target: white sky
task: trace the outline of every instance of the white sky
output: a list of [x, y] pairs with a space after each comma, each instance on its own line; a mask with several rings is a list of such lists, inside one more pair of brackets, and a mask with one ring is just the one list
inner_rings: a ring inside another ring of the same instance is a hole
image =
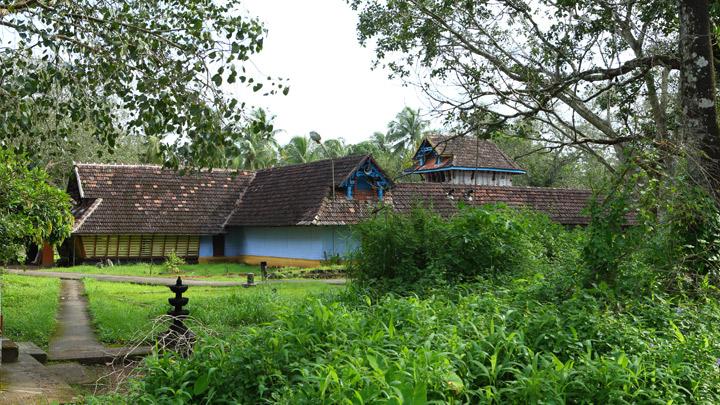
[[252, 60], [261, 73], [258, 77], [266, 76], [289, 78], [290, 91], [287, 96], [280, 95], [250, 98], [249, 104], [263, 107], [276, 116], [275, 128], [285, 130], [276, 137], [282, 145], [295, 135], [307, 135], [309, 131], [315, 130], [325, 139], [342, 137], [350, 144], [367, 139], [375, 131], [385, 131], [387, 123], [405, 106], [424, 109], [427, 105], [419, 91], [412, 87], [403, 87], [400, 81], [388, 79], [388, 71], [379, 69], [372, 72], [373, 50], [359, 46], [356, 30], [357, 15], [344, 0], [246, 0], [245, 5], [251, 15], [260, 17], [268, 31], [263, 51]]

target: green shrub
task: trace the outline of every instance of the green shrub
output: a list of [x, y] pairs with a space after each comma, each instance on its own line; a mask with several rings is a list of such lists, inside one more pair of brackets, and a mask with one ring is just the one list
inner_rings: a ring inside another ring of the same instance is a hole
[[562, 236], [566, 232], [543, 215], [509, 208], [503, 205], [489, 205], [478, 208], [462, 208], [458, 214], [446, 220], [428, 210], [417, 208], [407, 215], [389, 212], [356, 226], [355, 232], [361, 244], [349, 266], [349, 274], [362, 285], [373, 285], [399, 292], [417, 292], [428, 291], [445, 283], [469, 282], [478, 278], [532, 269], [547, 263], [563, 253]]
[[642, 233], [638, 227], [628, 227], [628, 214], [630, 210], [628, 199], [623, 193], [604, 200], [595, 199], [590, 202], [590, 210], [591, 222], [585, 232], [586, 236], [583, 251], [584, 262], [589, 271], [585, 284], [589, 286], [601, 282], [614, 284], [620, 270], [621, 265], [627, 260], [629, 255], [638, 249]]
[[[585, 285], [590, 286], [603, 282], [621, 289], [637, 290], [641, 286], [645, 292], [661, 286], [667, 291], [673, 290], [694, 293], [716, 291], [720, 283], [720, 211], [715, 200], [681, 174], [674, 178], [649, 179], [646, 174], [638, 173], [623, 184], [615, 184], [613, 190], [606, 193], [608, 197], [593, 201], [590, 206], [591, 224], [586, 230], [583, 245], [583, 262], [588, 271]], [[635, 184], [643, 184], [644, 188], [636, 190]]]
[[283, 313], [278, 321], [264, 327], [243, 328], [229, 341], [211, 339], [198, 344], [196, 353], [186, 360], [169, 354], [148, 358], [142, 379], [135, 382], [127, 399], [132, 403], [309, 403], [530, 403], [720, 402], [720, 377], [716, 364], [720, 347], [720, 313], [715, 302], [676, 302], [663, 296], [643, 297], [626, 301], [623, 310], [609, 289], [580, 293], [561, 303], [538, 302], [527, 290], [493, 283], [475, 285], [475, 290], [489, 292], [464, 294], [453, 300], [438, 295], [424, 299], [386, 296], [373, 303], [368, 297], [312, 299]]
[[173, 249], [167, 257], [163, 264], [166, 273], [177, 274], [182, 272], [181, 266], [186, 264], [185, 260], [177, 255]]

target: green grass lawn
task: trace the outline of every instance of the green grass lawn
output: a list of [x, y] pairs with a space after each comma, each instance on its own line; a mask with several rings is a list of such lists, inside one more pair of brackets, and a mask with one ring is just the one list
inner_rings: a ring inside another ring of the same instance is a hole
[[[249, 288], [237, 287], [190, 287], [185, 296], [189, 298], [188, 308], [193, 319], [197, 320], [197, 327], [205, 327], [221, 335], [230, 333], [239, 326], [264, 323], [273, 319], [280, 304], [295, 300], [299, 301], [306, 295], [336, 290], [344, 287], [330, 285], [319, 282], [309, 281], [290, 283], [276, 283]], [[90, 311], [100, 340], [109, 344], [121, 344], [138, 341], [146, 337], [152, 332], [164, 331], [165, 326], [155, 326], [153, 320], [165, 314], [170, 308], [167, 300], [173, 295], [167, 287], [159, 286], [148, 286], [98, 281], [93, 279], [84, 279], [85, 289], [89, 302]]]
[[6, 337], [16, 341], [30, 341], [46, 349], [50, 338], [55, 328], [55, 318], [59, 303], [60, 281], [55, 278], [44, 278], [5, 274], [0, 274], [0, 303], [4, 320], [4, 333]]
[[[256, 279], [260, 279], [260, 267], [237, 263], [190, 264], [180, 266], [181, 273], [168, 273], [162, 263], [155, 264], [145, 263], [138, 263], [99, 268], [93, 265], [81, 265], [70, 267], [43, 268], [39, 271], [67, 272], [74, 273], [119, 275], [135, 276], [172, 277], [181, 276], [185, 278], [198, 278], [221, 281], [229, 280], [233, 281], [244, 280], [246, 273], [251, 272], [256, 274]], [[270, 268], [269, 272], [282, 272], [285, 278], [300, 277], [301, 273], [313, 269], [287, 268]], [[341, 269], [341, 266], [325, 266], [320, 269]]]
[[168, 273], [162, 263], [153, 264], [149, 263], [132, 264], [117, 265], [110, 267], [98, 267], [94, 265], [81, 265], [70, 267], [42, 268], [41, 271], [66, 272], [77, 273], [119, 275], [138, 276], [169, 277], [175, 277], [179, 275], [184, 277], [195, 278], [219, 277], [226, 278], [238, 278], [248, 272], [259, 274], [260, 270], [258, 266], [252, 266], [244, 264], [232, 263], [196, 264], [180, 265], [181, 273]]

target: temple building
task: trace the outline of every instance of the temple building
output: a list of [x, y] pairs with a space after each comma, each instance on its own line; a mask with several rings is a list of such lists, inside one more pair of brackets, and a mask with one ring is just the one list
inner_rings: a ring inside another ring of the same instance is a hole
[[206, 170], [184, 174], [150, 165], [75, 164], [67, 190], [75, 203], [73, 213], [76, 219], [72, 235], [60, 251], [69, 264], [108, 259], [124, 261], [161, 260], [172, 252], [192, 262], [244, 262], [253, 265], [265, 260], [271, 266], [316, 266], [327, 260], [344, 257], [357, 246], [349, 227], [373, 215], [381, 204], [400, 212], [408, 211], [418, 204], [423, 204], [444, 216], [454, 215], [460, 204], [475, 206], [489, 203], [504, 202], [511, 206], [531, 208], [546, 213], [554, 221], [570, 226], [588, 224], [589, 218], [582, 213], [591, 194], [586, 190], [522, 187], [512, 187], [512, 177], [526, 173], [492, 142], [473, 138], [427, 137], [414, 156], [414, 165], [404, 172], [421, 174], [423, 182], [397, 184], [370, 155], [346, 157], [254, 171]]
[[432, 136], [424, 139], [413, 158], [415, 165], [404, 172], [409, 173], [415, 173], [421, 175], [424, 181], [429, 182], [463, 185], [502, 186], [512, 186], [512, 177], [527, 173], [492, 142], [488, 140], [482, 140], [476, 137], [450, 137]]

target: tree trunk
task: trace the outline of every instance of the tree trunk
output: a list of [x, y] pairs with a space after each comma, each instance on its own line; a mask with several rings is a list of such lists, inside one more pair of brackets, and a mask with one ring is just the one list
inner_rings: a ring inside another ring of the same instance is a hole
[[709, 13], [709, 0], [679, 0], [681, 69], [680, 92], [682, 112], [681, 134], [684, 141], [697, 148], [700, 156], [694, 170], [696, 179], [720, 202], [720, 130], [718, 126], [716, 103], [715, 69], [711, 41], [712, 30]]

